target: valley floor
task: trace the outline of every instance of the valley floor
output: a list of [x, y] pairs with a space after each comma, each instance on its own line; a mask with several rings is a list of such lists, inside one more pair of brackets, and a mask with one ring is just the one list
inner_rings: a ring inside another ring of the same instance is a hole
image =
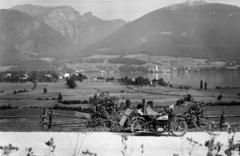
[[[57, 104], [58, 106], [67, 107], [75, 107], [88, 108], [92, 106], [91, 104], [78, 104], [66, 105], [58, 103], [57, 98], [60, 92], [62, 95], [64, 100], [87, 100], [93, 95], [102, 91], [108, 91], [110, 94], [119, 98], [119, 103], [123, 102], [127, 99], [131, 99], [132, 106], [135, 106], [140, 103], [142, 99], [150, 100], [154, 101], [154, 106], [167, 106], [176, 103], [177, 100], [188, 94], [192, 94], [194, 100], [201, 102], [201, 101], [208, 102], [216, 102], [219, 94], [223, 95], [222, 101], [230, 102], [231, 101], [239, 101], [239, 97], [237, 95], [240, 91], [238, 88], [231, 88], [219, 90], [214, 89], [203, 91], [196, 89], [190, 89], [188, 90], [157, 86], [159, 87], [144, 87], [128, 86], [122, 85], [116, 81], [110, 82], [93, 82], [90, 80], [86, 80], [82, 82], [77, 82], [77, 88], [73, 89], [68, 89], [66, 86], [65, 81], [61, 80], [55, 83], [38, 83], [36, 89], [32, 91], [33, 83], [0, 83], [0, 90], [4, 90], [4, 92], [0, 93], [0, 107], [3, 106], [10, 105], [13, 107], [17, 107], [17, 109], [4, 110], [0, 110], [0, 116], [17, 116], [15, 115], [24, 116], [39, 116], [39, 118], [33, 119], [0, 119], [0, 130], [9, 131], [38, 131], [42, 129], [39, 126], [41, 110], [42, 107], [52, 107]], [[240, 106], [212, 106], [207, 108], [207, 115], [220, 116], [224, 110], [225, 115], [239, 115]], [[76, 111], [58, 110], [55, 112], [70, 115], [77, 117], [89, 117], [89, 114], [80, 113]], [[69, 120], [55, 118], [54, 121], [75, 122], [79, 122], [81, 119], [67, 119]], [[55, 131], [72, 131], [72, 128], [61, 126], [53, 130]], [[14, 90], [23, 90], [25, 89], [30, 92], [26, 92], [14, 94]], [[239, 117], [225, 121], [228, 122], [235, 122], [239, 121]], [[21, 121], [32, 122], [32, 124], [21, 124]], [[42, 93], [44, 88], [48, 90], [46, 94]]]

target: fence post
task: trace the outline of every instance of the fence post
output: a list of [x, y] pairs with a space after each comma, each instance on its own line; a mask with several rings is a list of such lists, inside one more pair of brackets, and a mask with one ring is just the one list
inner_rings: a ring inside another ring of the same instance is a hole
[[146, 106], [145, 99], [142, 99], [142, 104], [143, 114], [146, 114]]
[[41, 125], [43, 129], [46, 129], [47, 127], [47, 121], [48, 113], [48, 109], [46, 108], [42, 108], [41, 119], [41, 124], [43, 125]]
[[48, 129], [51, 129], [52, 127], [53, 113], [54, 115], [53, 109], [50, 109], [49, 113], [48, 111]]
[[219, 121], [220, 130], [224, 129], [223, 128], [223, 126], [225, 122], [224, 111], [223, 111], [220, 117], [220, 123]]

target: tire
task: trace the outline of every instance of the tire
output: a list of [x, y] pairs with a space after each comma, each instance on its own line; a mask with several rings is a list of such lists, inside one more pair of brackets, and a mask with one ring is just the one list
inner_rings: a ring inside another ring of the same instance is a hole
[[130, 124], [131, 130], [131, 132], [136, 132], [149, 131], [149, 126], [145, 123], [147, 123], [145, 119], [141, 117], [135, 117], [131, 120]]
[[173, 119], [175, 120], [171, 121], [170, 126], [170, 131], [173, 136], [184, 136], [186, 133], [188, 129], [188, 127], [186, 121], [182, 119]]

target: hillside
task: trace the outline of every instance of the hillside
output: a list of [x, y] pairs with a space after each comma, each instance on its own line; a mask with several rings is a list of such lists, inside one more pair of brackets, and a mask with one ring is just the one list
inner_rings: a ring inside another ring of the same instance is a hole
[[138, 52], [142, 52], [154, 55], [182, 56], [202, 58], [215, 58], [240, 59], [239, 49], [240, 33], [239, 29], [240, 25], [240, 9], [235, 6], [213, 3], [207, 3], [199, 0], [198, 3], [184, 3], [168, 6], [149, 13], [138, 19], [127, 24], [105, 39], [95, 44], [88, 47], [82, 52], [89, 54], [89, 52], [95, 53], [114, 54], [129, 54]]
[[60, 59], [66, 59], [74, 57], [76, 52], [88, 45], [95, 43], [103, 39], [126, 23], [122, 20], [113, 20], [107, 21], [99, 18], [90, 13], [81, 14], [69, 6], [47, 7], [31, 5], [20, 5], [10, 9], [4, 9], [0, 10], [0, 65], [12, 65], [21, 64], [22, 61], [39, 59], [43, 57], [50, 57]]
[[67, 39], [52, 28], [44, 23], [35, 19], [27, 14], [18, 11], [12, 10], [0, 10], [0, 47], [1, 45], [0, 52], [0, 64], [15, 64], [23, 60], [27, 60], [32, 59], [37, 57], [48, 56], [55, 56], [53, 57], [62, 56], [66, 56], [65, 52], [71, 43]]
[[19, 5], [13, 8], [14, 9], [26, 13], [45, 23], [50, 26], [76, 44], [77, 48], [81, 49], [86, 46], [97, 42], [106, 37], [110, 34], [115, 31], [120, 27], [125, 24], [125, 21], [119, 19], [106, 21], [93, 15], [91, 12], [89, 12], [82, 14], [69, 6], [64, 6], [48, 7], [32, 5]]

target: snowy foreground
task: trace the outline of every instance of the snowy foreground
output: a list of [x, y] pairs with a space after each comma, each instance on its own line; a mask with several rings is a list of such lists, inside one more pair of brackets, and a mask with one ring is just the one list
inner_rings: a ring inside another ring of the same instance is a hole
[[[16, 156], [23, 156], [26, 148], [32, 147], [34, 154], [43, 156], [47, 154], [48, 148], [44, 143], [52, 137], [53, 137], [55, 141], [56, 148], [54, 154], [56, 156], [73, 156], [74, 150], [77, 155], [82, 155], [82, 151], [86, 151], [87, 148], [90, 152], [97, 153], [98, 156], [122, 156], [121, 151], [123, 147], [121, 134], [101, 132], [78, 133], [70, 132], [72, 133], [38, 132], [0, 132], [0, 146], [4, 146], [10, 144], [19, 147], [19, 151], [15, 151], [9, 155]], [[207, 147], [204, 146], [205, 141], [210, 139], [210, 137], [207, 133], [203, 132], [189, 132], [184, 137], [154, 136], [128, 136], [126, 143], [127, 146], [126, 155], [131, 156], [173, 156], [173, 154], [188, 156], [191, 150], [193, 156], [205, 156], [207, 152]], [[224, 144], [223, 149], [221, 153], [224, 153], [228, 140], [228, 133], [224, 132], [219, 132], [220, 135], [216, 138], [216, 141], [219, 141]], [[199, 142], [204, 145], [202, 146], [196, 145], [192, 146], [190, 142], [186, 139], [187, 137]], [[240, 132], [238, 132], [235, 137], [235, 141], [240, 140]], [[238, 155], [236, 152], [234, 155]]]

